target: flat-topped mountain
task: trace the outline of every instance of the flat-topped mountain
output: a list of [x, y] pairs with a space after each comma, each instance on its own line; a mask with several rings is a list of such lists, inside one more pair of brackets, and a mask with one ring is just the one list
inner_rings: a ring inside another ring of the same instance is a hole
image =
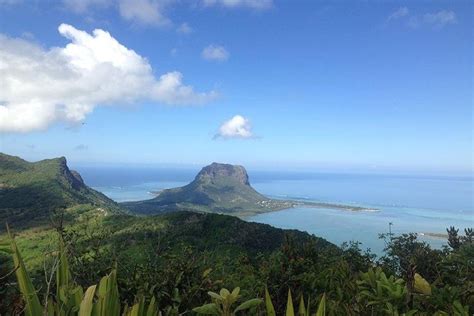
[[197, 181], [208, 182], [206, 181], [215, 182], [223, 179], [227, 181], [230, 180], [234, 180], [240, 184], [250, 186], [248, 174], [243, 166], [237, 165], [223, 164], [215, 162], [205, 167], [199, 172], [194, 181]]
[[15, 226], [20, 226], [37, 222], [48, 222], [55, 211], [74, 206], [87, 204], [95, 208], [104, 208], [108, 211], [119, 211], [119, 206], [104, 195], [88, 187], [78, 173], [69, 169], [65, 157], [43, 160], [36, 162], [29, 162], [17, 157], [0, 153], [0, 230], [2, 230], [6, 220]]
[[243, 166], [217, 163], [212, 163], [201, 170], [192, 182], [185, 186], [177, 188], [162, 190], [154, 199], [135, 202], [128, 202], [121, 204], [125, 207], [136, 213], [147, 214], [151, 214], [181, 210], [192, 210], [206, 212], [229, 213], [252, 213], [261, 212], [291, 207], [291, 203], [287, 201], [281, 201], [269, 199], [252, 188], [250, 184], [248, 174]]

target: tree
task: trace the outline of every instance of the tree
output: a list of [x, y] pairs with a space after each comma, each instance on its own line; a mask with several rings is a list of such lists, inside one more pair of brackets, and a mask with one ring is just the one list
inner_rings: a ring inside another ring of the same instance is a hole
[[452, 226], [448, 229], [446, 229], [448, 234], [448, 245], [454, 250], [456, 250], [460, 248], [461, 243], [460, 239], [458, 235], [459, 229], [456, 229], [456, 228]]

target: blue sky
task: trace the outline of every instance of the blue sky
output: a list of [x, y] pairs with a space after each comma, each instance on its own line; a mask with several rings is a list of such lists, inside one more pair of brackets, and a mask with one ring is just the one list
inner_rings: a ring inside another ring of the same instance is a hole
[[[0, 93], [0, 105], [7, 111], [0, 111], [0, 151], [33, 160], [65, 155], [71, 163], [152, 163], [204, 164], [214, 161], [238, 163], [257, 168], [303, 168], [316, 170], [449, 173], [472, 173], [473, 136], [472, 79], [473, 7], [470, 1], [387, 1], [379, 2], [207, 0], [199, 1], [139, 0], [140, 5], [126, 7], [128, 0], [48, 1], [0, 0], [0, 49], [8, 52], [0, 57], [8, 71], [0, 72], [0, 82], [17, 82]], [[103, 29], [123, 47], [139, 56], [133, 60], [140, 70], [109, 69], [96, 61], [76, 85], [63, 85], [63, 77], [68, 79], [69, 67], [62, 73], [58, 50], [68, 53], [67, 61], [79, 58], [74, 51], [65, 49], [74, 36], [77, 46], [86, 45], [78, 37], [81, 30], [91, 35], [94, 29]], [[182, 77], [177, 87], [170, 89], [160, 77], [178, 70]], [[24, 70], [25, 77], [18, 77], [17, 66], [10, 66], [19, 59], [43, 64]], [[107, 93], [94, 95], [109, 78], [112, 83]], [[31, 99], [38, 100], [37, 106], [29, 103], [16, 112], [12, 108]], [[45, 86], [37, 83], [44, 77], [52, 82]], [[58, 28], [62, 23], [70, 25], [60, 34]], [[135, 82], [146, 84], [147, 88], [134, 87]], [[44, 65], [51, 62], [57, 70], [53, 71]], [[39, 50], [41, 59], [29, 51]]]

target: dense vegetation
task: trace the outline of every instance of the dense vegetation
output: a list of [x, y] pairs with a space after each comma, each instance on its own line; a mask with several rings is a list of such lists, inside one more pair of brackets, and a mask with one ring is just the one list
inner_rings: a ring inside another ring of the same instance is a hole
[[[449, 246], [441, 250], [432, 248], [412, 234], [397, 236], [381, 235], [387, 245], [384, 256], [377, 258], [369, 252], [361, 251], [358, 243], [350, 243], [340, 248], [320, 238], [301, 232], [278, 229], [267, 225], [246, 222], [235, 217], [208, 213], [178, 212], [155, 216], [133, 216], [126, 213], [114, 202], [85, 185], [79, 175], [69, 170], [63, 158], [30, 163], [15, 157], [0, 155], [0, 221], [9, 221], [15, 233], [15, 242], [5, 233], [0, 233], [0, 315], [20, 314], [35, 304], [34, 309], [72, 307], [68, 313], [56, 312], [61, 315], [77, 315], [85, 298], [84, 306], [104, 310], [102, 306], [109, 306], [113, 310], [143, 316], [151, 305], [150, 316], [159, 311], [164, 315], [179, 315], [207, 311], [220, 315], [291, 315], [293, 308], [299, 316], [320, 311], [328, 315], [468, 315], [474, 311], [474, 232], [470, 228], [461, 233], [452, 227], [448, 230]], [[230, 179], [206, 175], [200, 184], [207, 183], [223, 189], [222, 182]], [[248, 181], [240, 173], [235, 179], [244, 186]], [[241, 289], [238, 293], [221, 289]], [[33, 292], [39, 295], [30, 303]], [[99, 285], [93, 290], [87, 290], [95, 284]], [[26, 273], [31, 281], [24, 281]], [[238, 309], [241, 303], [247, 308]]]
[[[464, 236], [458, 236], [457, 230], [450, 230], [450, 248], [435, 250], [416, 239], [416, 235], [385, 236], [387, 247], [385, 256], [377, 260], [370, 253], [362, 252], [355, 243], [340, 249], [320, 239], [295, 231], [288, 232], [263, 225], [245, 222], [230, 216], [184, 212], [148, 218], [139, 218], [131, 216], [86, 217], [81, 223], [48, 231], [48, 238], [56, 243], [46, 243], [50, 247], [44, 262], [29, 266], [33, 282], [43, 295], [45, 289], [50, 288], [50, 293], [56, 293], [55, 285], [45, 282], [44, 273], [54, 265], [58, 236], [64, 238], [74, 283], [85, 289], [92, 284], [98, 284], [103, 276], [115, 270], [122, 306], [131, 306], [143, 299], [147, 303], [153, 298], [164, 315], [176, 315], [189, 312], [194, 308], [208, 302], [208, 291], [219, 292], [220, 288], [241, 288], [240, 295], [243, 300], [263, 298], [267, 286], [277, 315], [285, 313], [288, 303], [288, 289], [292, 290], [295, 308], [302, 297], [314, 312], [324, 293], [326, 315], [450, 315], [468, 315], [474, 309], [474, 250], [472, 230], [467, 230]], [[18, 290], [12, 275], [2, 279], [2, 297], [9, 297], [9, 306], [2, 306], [2, 312], [21, 309], [24, 303], [18, 297]], [[17, 238], [20, 249], [31, 252], [32, 238], [26, 244], [25, 235], [19, 234]], [[2, 276], [14, 270], [13, 264], [4, 256]], [[249, 313], [253, 315], [265, 315], [266, 311], [263, 304]]]
[[[154, 296], [150, 300], [148, 304], [143, 295], [138, 296], [135, 303], [130, 307], [121, 304], [118, 289], [116, 272], [115, 270], [101, 279], [99, 285], [92, 285], [84, 292], [83, 288], [77, 285], [72, 277], [69, 267], [66, 249], [63, 240], [59, 237], [59, 248], [55, 256], [47, 282], [48, 286], [42, 304], [35, 288], [31, 280], [15, 241], [7, 227], [9, 240], [19, 289], [24, 299], [24, 308], [20, 312], [28, 316], [41, 315], [77, 315], [84, 316], [95, 315], [99, 316], [118, 315], [122, 312], [123, 316], [155, 316], [163, 314]], [[207, 314], [227, 316], [232, 316], [240, 312], [247, 312], [258, 313], [258, 306], [262, 303], [261, 299], [256, 298], [248, 300], [235, 307], [231, 306], [240, 299], [240, 288], [236, 288], [231, 292], [224, 288], [218, 293], [208, 291], [209, 296], [213, 299], [213, 303], [205, 304], [192, 310], [199, 314]], [[275, 315], [275, 310], [267, 289], [265, 295], [266, 311], [267, 315]], [[300, 301], [299, 314], [310, 316], [310, 304], [305, 305], [303, 297]], [[290, 290], [288, 296], [287, 315], [295, 315]], [[325, 316], [325, 296], [322, 297], [316, 316]], [[56, 294], [52, 294], [50, 287], [55, 276]], [[167, 314], [171, 310], [165, 309]]]

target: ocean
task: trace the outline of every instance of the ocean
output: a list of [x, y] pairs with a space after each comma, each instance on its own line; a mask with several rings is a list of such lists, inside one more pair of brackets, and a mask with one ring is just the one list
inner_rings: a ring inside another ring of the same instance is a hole
[[[390, 222], [392, 233], [399, 234], [411, 232], [418, 233], [421, 239], [439, 249], [446, 244], [446, 239], [429, 236], [425, 233], [446, 234], [446, 227], [453, 226], [462, 229], [474, 226], [474, 179], [470, 177], [386, 175], [288, 172], [276, 172], [248, 170], [250, 182], [256, 190], [272, 198], [293, 199], [363, 206], [374, 211], [368, 212], [355, 212], [333, 209], [303, 207], [262, 214], [251, 217], [245, 220], [269, 224], [276, 227], [302, 230], [324, 238], [338, 245], [350, 241], [360, 241], [363, 249], [370, 248], [375, 254], [381, 254], [385, 243], [378, 238], [379, 234], [388, 232]], [[74, 168], [79, 171], [88, 185], [118, 202], [148, 199], [153, 197], [152, 192], [187, 184], [192, 180], [200, 168], [163, 168], [85, 167], [78, 166]]]

